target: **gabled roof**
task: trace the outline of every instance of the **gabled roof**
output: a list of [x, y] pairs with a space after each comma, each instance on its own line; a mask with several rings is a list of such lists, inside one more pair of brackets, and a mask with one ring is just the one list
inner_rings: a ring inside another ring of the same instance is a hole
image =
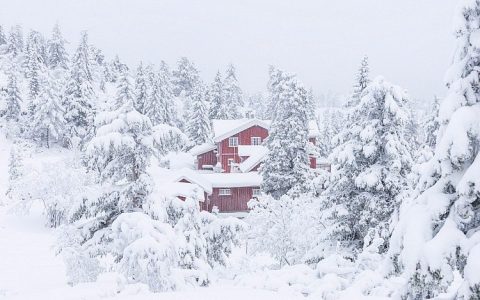
[[216, 149], [216, 145], [212, 143], [203, 143], [205, 144], [198, 145], [189, 150], [189, 153], [194, 156], [197, 156], [208, 152]]
[[197, 173], [190, 169], [185, 168], [178, 171], [176, 176], [174, 177], [173, 182], [179, 182], [183, 180], [185, 180], [191, 183], [197, 184], [199, 186], [208, 194], [212, 194], [212, 184], [207, 180], [203, 177], [203, 174]]
[[173, 182], [162, 188], [166, 194], [166, 195], [171, 196], [178, 197], [178, 196], [195, 199], [201, 202], [205, 201], [204, 193], [204, 189], [195, 183]]
[[[229, 120], [220, 120], [216, 119], [212, 120], [214, 137], [214, 142], [219, 142], [225, 139], [249, 128], [254, 126], [258, 126], [264, 128], [268, 130], [270, 126], [271, 122], [270, 120], [251, 119], [243, 118], [245, 119]], [[312, 120], [308, 122], [308, 127], [309, 131], [308, 136], [309, 138], [318, 137], [320, 133], [317, 125], [316, 121]]]
[[263, 128], [268, 129], [271, 122], [257, 119], [251, 119], [243, 118], [245, 119], [229, 120], [212, 120], [214, 136], [214, 141], [219, 142], [229, 137], [247, 129], [254, 126], [259, 126]]

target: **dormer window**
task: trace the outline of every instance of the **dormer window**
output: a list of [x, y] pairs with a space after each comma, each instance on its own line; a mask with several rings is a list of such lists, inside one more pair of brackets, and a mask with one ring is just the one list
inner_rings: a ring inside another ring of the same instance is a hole
[[261, 142], [261, 137], [251, 137], [251, 145], [261, 145], [262, 141]]
[[238, 137], [230, 137], [229, 140], [229, 147], [238, 147]]

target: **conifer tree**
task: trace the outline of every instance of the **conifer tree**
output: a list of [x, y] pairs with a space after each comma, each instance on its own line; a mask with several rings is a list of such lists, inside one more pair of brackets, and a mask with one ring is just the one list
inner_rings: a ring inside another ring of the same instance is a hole
[[227, 69], [224, 84], [224, 100], [228, 109], [227, 112], [228, 119], [237, 119], [242, 117], [240, 110], [243, 106], [242, 92], [238, 84], [238, 81], [236, 75], [235, 67], [231, 63]]
[[477, 81], [480, 75], [480, 63], [478, 56], [479, 42], [476, 38], [480, 33], [480, 1], [463, 1], [456, 11], [457, 22], [455, 26], [456, 48], [452, 64], [445, 77], [448, 91], [439, 108], [439, 118], [440, 128], [437, 136], [434, 157], [422, 167], [420, 178], [414, 195], [404, 203], [392, 234], [390, 254], [392, 269], [405, 278], [410, 278], [403, 299], [417, 299], [434, 298], [443, 293], [447, 292], [457, 299], [478, 299], [480, 294], [480, 279], [478, 275], [478, 263], [480, 259], [480, 183], [479, 179], [480, 169], [480, 94]]
[[205, 143], [209, 141], [211, 137], [211, 130], [210, 121], [208, 117], [208, 111], [206, 101], [204, 100], [205, 94], [203, 87], [197, 87], [197, 89], [192, 93], [191, 106], [189, 113], [189, 116], [187, 120], [186, 131], [190, 139], [194, 144], [199, 145]]
[[357, 105], [360, 100], [362, 93], [366, 88], [370, 82], [369, 74], [369, 70], [368, 57], [364, 56], [359, 67], [354, 86], [352, 95], [351, 95], [346, 104], [346, 107], [352, 107], [356, 105]]
[[266, 144], [269, 151], [261, 168], [263, 179], [262, 189], [265, 193], [270, 194], [276, 199], [288, 193], [295, 197], [302, 193], [308, 192], [309, 172], [309, 159], [307, 151], [308, 135], [307, 100], [307, 94], [306, 90], [297, 80], [295, 76], [277, 70], [273, 74], [279, 78], [276, 85], [270, 89], [274, 94], [269, 97], [277, 101], [274, 106], [273, 118]]
[[172, 87], [168, 67], [163, 61], [157, 74], [153, 74], [151, 91], [146, 108], [146, 113], [151, 120], [153, 125], [164, 124], [174, 126], [176, 122], [176, 110], [174, 106]]
[[3, 26], [0, 25], [0, 45], [4, 45], [7, 44], [7, 38], [3, 29]]
[[17, 78], [13, 71], [8, 75], [8, 83], [6, 91], [6, 98], [5, 96], [6, 104], [6, 109], [5, 116], [7, 120], [18, 121], [20, 117], [21, 113], [21, 109], [20, 104], [22, 101], [19, 89], [17, 83]]
[[175, 96], [178, 97], [183, 91], [187, 98], [193, 93], [200, 82], [199, 72], [193, 62], [191, 62], [187, 57], [181, 57], [177, 64], [177, 69], [173, 71], [173, 91]]
[[29, 80], [29, 95], [31, 99], [35, 99], [41, 91], [40, 82], [41, 78], [40, 78], [45, 71], [45, 63], [44, 58], [42, 54], [42, 37], [39, 32], [31, 31], [28, 38], [26, 50], [25, 70], [26, 76]]
[[65, 44], [66, 42], [61, 33], [59, 24], [58, 23], [54, 26], [51, 39], [48, 40], [47, 49], [47, 60], [48, 66], [52, 69], [60, 68], [64, 69], [68, 69], [68, 55], [65, 49]]
[[228, 111], [229, 109], [226, 100], [224, 96], [224, 91], [223, 84], [220, 72], [217, 72], [214, 81], [211, 86], [208, 93], [210, 109], [209, 114], [210, 119], [229, 119]]
[[88, 39], [87, 33], [83, 32], [80, 43], [72, 58], [69, 77], [68, 76], [65, 92], [63, 99], [63, 105], [66, 113], [65, 118], [69, 128], [69, 137], [76, 136], [84, 138], [92, 125], [95, 111], [94, 102], [95, 96], [92, 84], [92, 77], [89, 52]]
[[435, 149], [437, 138], [438, 132], [440, 127], [439, 116], [440, 101], [438, 97], [435, 96], [431, 111], [429, 112], [424, 121], [423, 127], [425, 131], [425, 142], [432, 150]]
[[147, 75], [144, 67], [141, 61], [138, 67], [137, 66], [137, 71], [135, 79], [135, 88], [134, 92], [135, 102], [135, 109], [142, 114], [146, 114], [146, 106], [148, 101], [149, 93], [149, 89]]
[[121, 107], [126, 103], [129, 102], [133, 102], [134, 97], [130, 80], [130, 76], [126, 70], [122, 72], [124, 73], [119, 74], [119, 78], [117, 82], [117, 92], [114, 107], [114, 109], [117, 109]]
[[376, 238], [384, 238], [384, 247], [387, 247], [388, 229], [388, 222], [393, 212], [398, 206], [397, 197], [407, 186], [406, 176], [411, 169], [412, 159], [409, 146], [406, 140], [406, 127], [408, 115], [406, 108], [408, 97], [402, 89], [387, 82], [382, 78], [378, 78], [365, 89], [357, 105], [353, 107], [349, 118], [357, 122], [353, 125], [342, 130], [337, 137], [339, 141], [331, 157], [333, 161], [332, 182], [326, 192], [333, 206], [333, 233], [332, 240], [342, 241], [346, 243], [360, 245], [368, 244]]
[[7, 43], [7, 53], [11, 54], [14, 57], [21, 53], [23, 50], [23, 36], [21, 27], [18, 25], [12, 27], [9, 33], [9, 35]]
[[58, 141], [62, 136], [65, 125], [64, 112], [60, 102], [60, 97], [59, 84], [53, 78], [49, 78], [42, 74], [41, 85], [41, 90], [39, 95], [35, 100], [36, 104], [33, 112], [32, 127], [33, 134], [39, 138], [41, 142], [45, 144], [49, 149], [51, 141]]

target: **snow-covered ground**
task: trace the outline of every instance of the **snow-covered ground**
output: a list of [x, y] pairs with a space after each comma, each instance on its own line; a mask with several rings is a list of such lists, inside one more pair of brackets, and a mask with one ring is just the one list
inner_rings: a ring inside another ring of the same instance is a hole
[[[13, 205], [7, 201], [4, 195], [8, 185], [8, 163], [11, 144], [2, 134], [0, 138], [0, 194], [3, 205], [0, 205], [0, 299], [25, 300], [33, 299], [37, 300], [44, 299], [74, 300], [87, 299], [162, 299], [169, 300], [196, 299], [200, 300], [231, 299], [260, 299], [265, 300], [299, 299], [304, 298], [287, 291], [278, 292], [274, 291], [235, 286], [234, 281], [222, 281], [222, 285], [216, 284], [206, 288], [197, 288], [190, 290], [154, 294], [148, 291], [148, 287], [140, 284], [125, 286], [116, 274], [112, 273], [101, 276], [97, 282], [77, 285], [72, 287], [67, 284], [67, 278], [65, 274], [65, 266], [61, 257], [55, 255], [55, 230], [46, 228], [42, 203], [36, 203], [32, 206], [28, 215], [20, 215], [12, 212]], [[164, 173], [158, 168], [152, 168], [152, 172], [159, 182], [168, 181], [168, 172]]]

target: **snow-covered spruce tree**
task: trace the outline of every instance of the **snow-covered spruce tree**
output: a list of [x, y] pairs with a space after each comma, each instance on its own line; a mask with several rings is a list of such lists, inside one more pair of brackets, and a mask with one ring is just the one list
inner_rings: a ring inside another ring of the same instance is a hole
[[4, 45], [7, 44], [7, 38], [4, 31], [3, 26], [0, 25], [0, 45]]
[[93, 124], [93, 120], [95, 112], [95, 96], [92, 79], [90, 54], [88, 42], [88, 37], [86, 32], [82, 33], [81, 41], [71, 60], [70, 73], [68, 77], [62, 104], [65, 109], [65, 118], [67, 122], [68, 132], [66, 136], [67, 140], [75, 136], [80, 138], [85, 139]]
[[171, 126], [166, 124], [159, 124], [153, 127], [153, 135], [152, 133], [153, 141], [153, 147], [157, 150], [153, 153], [161, 157], [167, 154], [171, 151], [177, 152], [183, 150], [190, 144], [190, 140], [188, 138], [181, 130], [176, 127]]
[[218, 71], [213, 82], [208, 90], [209, 106], [210, 109], [209, 114], [210, 119], [229, 119], [229, 107], [225, 101], [223, 84], [220, 72]]
[[120, 61], [120, 59], [118, 55], [116, 55], [114, 59], [111, 62], [109, 68], [111, 78], [111, 82], [117, 82], [117, 81], [122, 73], [129, 70], [128, 66]]
[[54, 78], [48, 77], [44, 74], [41, 78], [41, 88], [40, 93], [34, 101], [35, 101], [34, 109], [32, 113], [31, 127], [32, 135], [36, 137], [40, 140], [41, 144], [45, 144], [48, 149], [52, 141], [57, 141], [62, 137], [66, 122], [64, 118], [65, 113], [61, 104], [59, 86], [58, 82]]
[[262, 165], [261, 172], [263, 179], [262, 189], [265, 193], [270, 194], [277, 199], [290, 192], [292, 196], [296, 196], [309, 190], [308, 184], [310, 171], [309, 164], [309, 158], [307, 150], [308, 138], [307, 97], [307, 91], [297, 80], [295, 76], [284, 73], [280, 74], [281, 79], [276, 87], [272, 91], [271, 99], [276, 99], [275, 109], [272, 113], [274, 117], [271, 124], [269, 136], [266, 142], [269, 152]]
[[440, 101], [438, 97], [435, 97], [433, 103], [431, 112], [429, 111], [423, 123], [424, 132], [425, 138], [425, 144], [429, 146], [432, 150], [435, 149], [437, 138], [438, 132], [440, 127], [439, 116]]
[[134, 99], [135, 109], [142, 114], [146, 114], [145, 108], [148, 100], [149, 88], [147, 76], [145, 69], [142, 62], [138, 65], [136, 74], [135, 78]]
[[5, 117], [7, 121], [18, 121], [20, 117], [21, 113], [21, 108], [20, 104], [22, 101], [19, 89], [17, 83], [17, 78], [13, 70], [12, 70], [8, 76], [8, 81], [5, 98], [6, 106]]
[[242, 117], [242, 112], [240, 111], [244, 104], [242, 97], [242, 90], [240, 89], [236, 75], [235, 68], [231, 63], [227, 68], [225, 79], [223, 85], [224, 90], [223, 94], [225, 103], [228, 108], [227, 112], [227, 119], [237, 119]]
[[285, 73], [273, 66], [269, 66], [269, 79], [267, 85], [268, 96], [267, 101], [267, 106], [266, 110], [269, 117], [269, 119], [275, 119], [276, 107], [279, 102], [280, 89], [281, 89], [283, 81], [285, 80]]
[[68, 69], [68, 55], [65, 49], [65, 44], [66, 42], [61, 33], [59, 24], [58, 23], [54, 26], [51, 38], [47, 41], [47, 64], [49, 68], [54, 69], [60, 68], [63, 69]]
[[356, 106], [359, 103], [362, 93], [366, 88], [370, 82], [369, 74], [369, 70], [368, 57], [364, 56], [359, 67], [355, 81], [352, 94], [347, 101], [346, 106], [347, 108]]
[[210, 121], [208, 115], [208, 110], [207, 105], [205, 99], [205, 94], [203, 86], [198, 86], [192, 94], [191, 99], [191, 106], [188, 113], [189, 118], [187, 119], [186, 132], [190, 139], [195, 145], [199, 145], [205, 143], [209, 141], [211, 137], [211, 130]]
[[7, 43], [7, 53], [13, 56], [14, 57], [23, 52], [23, 36], [21, 27], [18, 25], [12, 27], [9, 33], [9, 35]]
[[39, 94], [41, 89], [40, 84], [41, 77], [45, 71], [45, 63], [44, 58], [42, 52], [43, 42], [43, 38], [40, 33], [35, 31], [31, 31], [27, 40], [25, 64], [25, 74], [29, 81], [29, 93], [30, 99], [34, 100]]
[[125, 72], [120, 73], [117, 82], [117, 90], [116, 95], [115, 102], [113, 105], [113, 110], [115, 110], [121, 107], [126, 103], [130, 102], [134, 103], [134, 97], [132, 85], [130, 81], [130, 76], [127, 71], [123, 71]]
[[8, 188], [5, 195], [12, 198], [12, 194], [15, 194], [16, 185], [16, 181], [23, 175], [23, 158], [20, 151], [19, 147], [15, 145], [11, 147], [10, 152], [8, 168], [8, 175], [9, 173], [8, 182]]
[[434, 156], [422, 169], [422, 175], [417, 186], [417, 197], [404, 202], [400, 211], [399, 220], [392, 234], [389, 256], [392, 261], [392, 269], [409, 279], [404, 299], [417, 299], [432, 298], [448, 290], [458, 299], [480, 299], [480, 280], [478, 263], [480, 259], [480, 133], [480, 94], [478, 90], [480, 59], [480, 44], [477, 37], [480, 33], [480, 2], [475, 0], [463, 1], [456, 12], [456, 25], [455, 30], [457, 45], [452, 65], [447, 73], [446, 82], [448, 89], [447, 95], [440, 105], [439, 116], [440, 125]]
[[185, 96], [189, 97], [194, 91], [200, 82], [199, 72], [193, 62], [191, 62], [187, 57], [181, 57], [177, 64], [177, 69], [173, 71], [173, 79], [172, 79], [174, 87], [173, 88], [174, 95], [177, 97], [183, 92], [185, 93]]
[[152, 81], [153, 81], [150, 92], [149, 98], [146, 107], [146, 113], [149, 117], [154, 125], [163, 124], [174, 126], [176, 122], [176, 110], [174, 102], [173, 94], [168, 66], [163, 62], [158, 73], [153, 75]]
[[383, 247], [381, 251], [386, 250], [389, 235], [388, 223], [393, 212], [399, 206], [397, 197], [407, 186], [406, 175], [410, 172], [412, 161], [410, 150], [405, 134], [408, 114], [405, 107], [409, 99], [403, 89], [387, 82], [382, 78], [378, 78], [365, 89], [359, 102], [351, 111], [349, 119], [356, 120], [356, 124], [344, 129], [337, 137], [340, 141], [331, 156], [333, 167], [331, 184], [325, 192], [333, 206], [332, 220], [334, 229], [331, 237], [331, 241], [341, 241], [348, 246], [353, 245], [360, 248], [368, 246], [374, 239], [379, 238], [383, 239]]

